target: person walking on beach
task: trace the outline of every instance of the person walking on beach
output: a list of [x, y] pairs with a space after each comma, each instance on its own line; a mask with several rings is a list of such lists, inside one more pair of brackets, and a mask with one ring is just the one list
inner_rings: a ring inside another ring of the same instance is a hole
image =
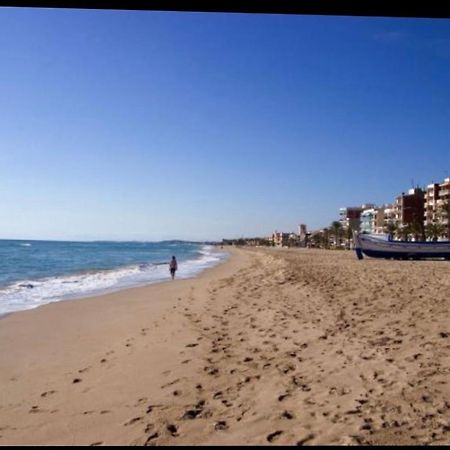
[[175, 275], [175, 273], [178, 267], [177, 266], [177, 261], [175, 257], [176, 256], [172, 256], [172, 259], [169, 264], [169, 267], [172, 279], [174, 279]]

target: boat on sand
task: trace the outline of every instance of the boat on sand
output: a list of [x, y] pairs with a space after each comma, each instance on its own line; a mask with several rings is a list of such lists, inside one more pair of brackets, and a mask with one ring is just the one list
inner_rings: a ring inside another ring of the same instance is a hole
[[411, 259], [415, 260], [424, 259], [443, 259], [450, 260], [450, 241], [401, 241], [393, 240], [388, 234], [376, 234], [354, 233], [353, 238], [354, 242], [354, 246], [358, 259], [363, 259], [363, 255], [376, 258], [395, 259]]

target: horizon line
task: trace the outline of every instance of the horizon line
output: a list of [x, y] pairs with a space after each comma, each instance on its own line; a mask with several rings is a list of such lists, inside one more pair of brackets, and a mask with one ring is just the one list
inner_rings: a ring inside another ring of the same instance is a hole
[[153, 243], [172, 242], [176, 241], [180, 242], [193, 243], [219, 242], [219, 240], [208, 239], [202, 240], [180, 239], [175, 238], [173, 239], [149, 240], [123, 239], [115, 240], [117, 239], [95, 239], [83, 240], [75, 239], [77, 240], [63, 239], [38, 239], [34, 238], [30, 239], [18, 238], [1, 238], [0, 236], [0, 241], [17, 241], [50, 242], [77, 242], [81, 243], [104, 242], [129, 243], [133, 242], [142, 243]]

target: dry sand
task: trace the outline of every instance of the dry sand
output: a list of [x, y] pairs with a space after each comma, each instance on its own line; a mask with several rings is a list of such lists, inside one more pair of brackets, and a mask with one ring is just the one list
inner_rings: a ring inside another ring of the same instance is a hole
[[353, 251], [234, 249], [232, 259], [192, 280], [179, 280], [92, 298], [57, 303], [10, 315], [0, 321], [0, 444], [124, 445], [235, 444], [401, 444], [450, 443], [450, 264], [445, 262], [357, 260]]

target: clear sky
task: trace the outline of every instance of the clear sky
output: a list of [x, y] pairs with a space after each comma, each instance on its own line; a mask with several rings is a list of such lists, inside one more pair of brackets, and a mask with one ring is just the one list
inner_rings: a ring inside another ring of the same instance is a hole
[[273, 230], [296, 231], [298, 223], [306, 223], [310, 230], [326, 226], [339, 217], [339, 207], [369, 203], [386, 204], [414, 184], [422, 186], [450, 175], [450, 20], [245, 14], [0, 8], [0, 238], [89, 240], [94, 239], [140, 240], [181, 239], [217, 239], [270, 234]]

